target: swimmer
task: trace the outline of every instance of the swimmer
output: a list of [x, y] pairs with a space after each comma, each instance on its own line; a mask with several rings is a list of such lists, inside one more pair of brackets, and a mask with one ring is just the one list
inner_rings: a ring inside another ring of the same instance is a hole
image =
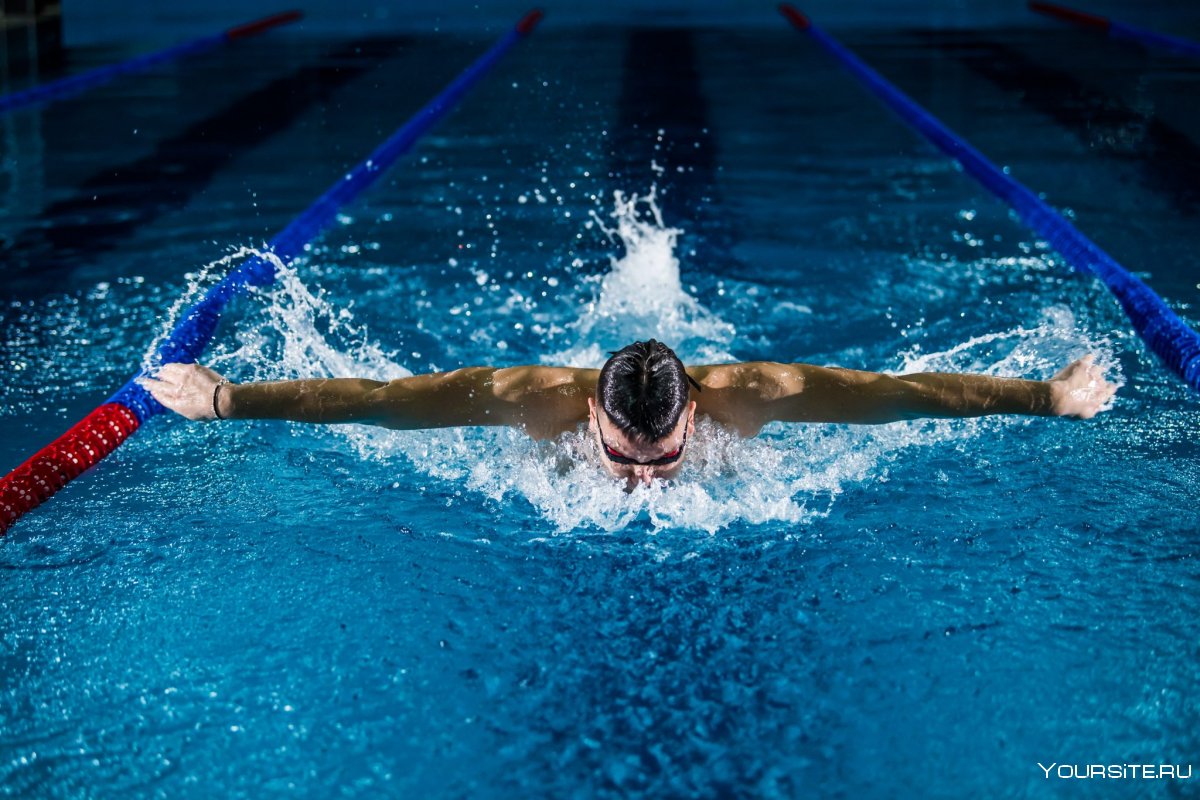
[[608, 473], [633, 485], [674, 477], [681, 468], [698, 413], [743, 436], [754, 437], [768, 422], [875, 424], [929, 417], [966, 417], [1007, 414], [1092, 418], [1113, 396], [1116, 389], [1090, 355], [1072, 363], [1047, 381], [947, 373], [894, 375], [797, 363], [754, 362], [686, 367], [669, 347], [653, 339], [634, 343], [613, 354], [600, 370], [549, 366], [472, 367], [381, 382], [354, 378], [313, 379], [235, 384], [202, 365], [174, 363], [139, 381], [161, 404], [191, 420], [276, 419], [312, 423], [364, 423], [399, 429], [502, 425], [519, 427], [535, 438], [553, 438], [586, 422]]

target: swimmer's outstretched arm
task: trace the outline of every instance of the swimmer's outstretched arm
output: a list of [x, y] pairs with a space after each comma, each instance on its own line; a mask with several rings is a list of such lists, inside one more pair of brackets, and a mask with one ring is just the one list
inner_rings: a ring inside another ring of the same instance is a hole
[[489, 425], [520, 426], [535, 436], [552, 436], [587, 419], [586, 397], [594, 393], [597, 370], [533, 366], [499, 368], [477, 367], [414, 376], [386, 382], [353, 378], [291, 380], [219, 385], [223, 378], [211, 369], [195, 364], [165, 364], [154, 377], [143, 378], [140, 383], [164, 406], [192, 420], [231, 419], [275, 419], [314, 423], [364, 423], [399, 429]]
[[1048, 381], [1003, 378], [972, 374], [934, 373], [895, 375], [809, 365], [756, 362], [693, 368], [692, 373], [705, 386], [696, 409], [751, 435], [769, 421], [874, 424], [929, 417], [969, 417], [996, 414], [1014, 414], [1090, 418], [1100, 411], [1117, 389], [1107, 381], [1091, 355], [1072, 363]]

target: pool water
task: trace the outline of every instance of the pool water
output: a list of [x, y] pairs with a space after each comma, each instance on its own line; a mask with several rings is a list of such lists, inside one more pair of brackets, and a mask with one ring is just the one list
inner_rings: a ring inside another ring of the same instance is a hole
[[[274, 287], [241, 299], [226, 317], [205, 362], [236, 380], [346, 375], [386, 378], [474, 364], [563, 363], [598, 367], [610, 350], [651, 335], [673, 344], [688, 363], [771, 358], [889, 371], [946, 370], [1043, 377], [1092, 351], [1122, 386], [1112, 409], [1091, 421], [995, 418], [870, 426], [775, 425], [745, 442], [703, 422], [680, 481], [625, 492], [602, 474], [583, 433], [540, 444], [503, 429], [403, 432], [262, 422], [203, 425], [164, 415], [0, 540], [0, 794], [7, 796], [767, 797], [1060, 796], [1039, 764], [1190, 764], [1200, 751], [1198, 424], [1196, 397], [1146, 350], [1101, 284], [1078, 275], [980, 188], [896, 121], [815, 47], [782, 25], [751, 29], [548, 26], [525, 42]], [[9, 470], [108, 396], [139, 367], [180, 306], [270, 237], [483, 50], [488, 36], [458, 34], [270, 37], [3, 119], [0, 459]], [[973, 31], [855, 26], [834, 34], [1057, 208], [1197, 324], [1197, 66], [1065, 29], [1033, 24]], [[1197, 796], [1194, 781], [1073, 781], [1076, 793]]]

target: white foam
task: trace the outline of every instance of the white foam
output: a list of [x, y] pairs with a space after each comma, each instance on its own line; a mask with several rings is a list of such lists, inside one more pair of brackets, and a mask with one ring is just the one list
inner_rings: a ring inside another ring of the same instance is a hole
[[[617, 531], [641, 520], [651, 529], [686, 528], [715, 533], [736, 524], [787, 523], [792, 530], [802, 530], [804, 523], [828, 515], [842, 493], [868, 482], [887, 480], [889, 465], [906, 449], [974, 437], [991, 427], [1024, 423], [1010, 420], [919, 421], [882, 426], [772, 425], [756, 439], [739, 439], [710, 421], [700, 419], [679, 479], [625, 491], [623, 482], [611, 479], [602, 470], [593, 440], [582, 429], [553, 442], [534, 442], [516, 430], [497, 428], [398, 432], [363, 426], [333, 426], [328, 433], [348, 441], [364, 459], [407, 460], [415, 472], [431, 480], [451, 482], [490, 500], [529, 506], [557, 531]], [[570, 347], [547, 358], [548, 362], [597, 367], [608, 350], [650, 335], [679, 347], [685, 360], [727, 360], [735, 329], [685, 291], [675, 252], [679, 231], [664, 225], [652, 192], [645, 198], [615, 193], [614, 227], [604, 229], [623, 254], [611, 257], [611, 270], [590, 283], [594, 295], [579, 318], [566, 326], [576, 339]], [[243, 325], [235, 346], [218, 352], [217, 361], [255, 378], [357, 376], [386, 380], [411, 374], [357, 325], [349, 308], [337, 308], [323, 290], [309, 291], [293, 269], [280, 266], [277, 284], [261, 292], [264, 312], [261, 325]], [[938, 352], [909, 351], [897, 354], [898, 371], [964, 370], [1013, 375], [1048, 374], [1083, 352], [1100, 350], [1102, 361], [1112, 362], [1112, 348], [1079, 329], [1069, 310], [1049, 308], [1041, 324], [981, 334]]]
[[350, 308], [335, 306], [323, 289], [309, 291], [293, 267], [277, 265], [275, 282], [268, 288], [255, 290], [264, 300], [265, 323], [259, 329], [247, 331], [240, 339], [240, 347], [228, 358], [241, 358], [255, 367], [255, 378], [262, 379], [353, 376], [387, 381], [413, 374], [370, 338], [366, 329], [356, 324]]
[[594, 285], [594, 295], [577, 320], [568, 326], [576, 341], [565, 350], [547, 355], [544, 363], [594, 367], [603, 362], [607, 351], [617, 349], [637, 340], [653, 338], [669, 343], [686, 362], [715, 362], [732, 360], [727, 350], [735, 335], [734, 327], [698, 302], [683, 287], [676, 247], [681, 230], [664, 225], [654, 188], [645, 196], [614, 191], [613, 227], [592, 211], [593, 220], [614, 245], [624, 252], [610, 257], [610, 271], [597, 278], [583, 278], [582, 282]]
[[182, 313], [198, 301], [205, 292], [231, 271], [234, 265], [249, 258], [256, 257], [271, 261], [278, 267], [283, 265], [273, 253], [263, 252], [250, 247], [240, 247], [233, 250], [223, 257], [204, 265], [198, 273], [185, 275], [188, 285], [167, 310], [159, 331], [143, 355], [142, 362], [142, 371], [151, 372], [159, 366], [156, 354], [158, 349], [170, 334]]
[[1072, 311], [1066, 306], [1056, 305], [1043, 310], [1039, 324], [1033, 327], [1020, 327], [973, 336], [959, 344], [938, 352], [923, 353], [918, 346], [901, 353], [898, 373], [935, 371], [970, 372], [1009, 377], [1048, 378], [1072, 361], [1088, 354], [1096, 355], [1098, 364], [1107, 372], [1109, 379], [1121, 386], [1123, 382], [1113, 343], [1109, 338], [1090, 334], [1079, 326]]

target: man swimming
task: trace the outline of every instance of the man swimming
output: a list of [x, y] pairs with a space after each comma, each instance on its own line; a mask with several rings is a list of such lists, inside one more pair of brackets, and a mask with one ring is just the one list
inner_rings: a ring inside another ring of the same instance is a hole
[[502, 425], [519, 427], [535, 438], [551, 438], [587, 423], [608, 473], [633, 485], [674, 477], [679, 472], [698, 413], [743, 436], [752, 437], [771, 421], [873, 424], [928, 417], [970, 417], [995, 414], [1011, 414], [1092, 418], [1116, 392], [1090, 355], [1076, 361], [1047, 381], [947, 373], [893, 375], [796, 363], [754, 362], [686, 367], [669, 347], [653, 339], [634, 343], [617, 352], [598, 370], [549, 366], [475, 367], [408, 377], [385, 382], [355, 378], [313, 379], [235, 384], [199, 364], [168, 364], [141, 382], [161, 404], [191, 420], [277, 419], [314, 423], [364, 423], [399, 429]]

